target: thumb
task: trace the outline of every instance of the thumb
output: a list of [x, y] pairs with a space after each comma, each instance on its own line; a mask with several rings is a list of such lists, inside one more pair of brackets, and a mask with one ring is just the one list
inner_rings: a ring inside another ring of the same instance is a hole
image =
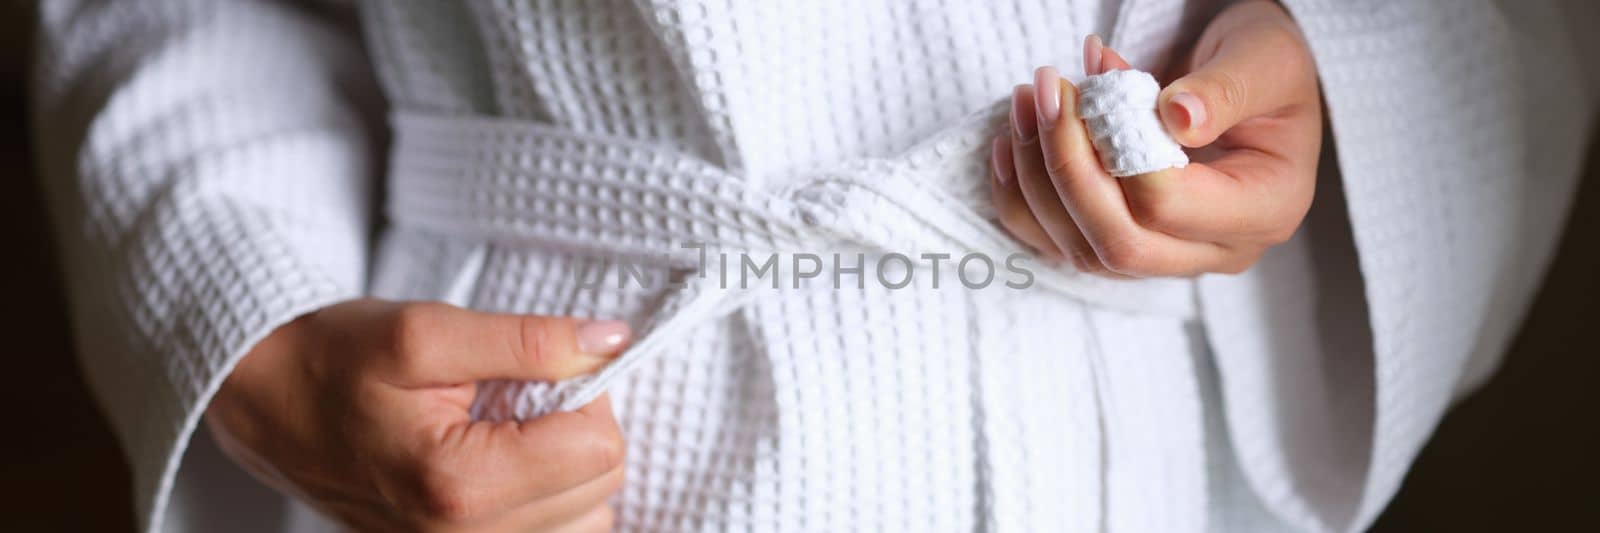
[[1300, 51], [1305, 47], [1296, 29], [1271, 22], [1232, 28], [1225, 35], [1214, 40], [1203, 38], [1196, 50], [1213, 50], [1208, 57], [1196, 57], [1196, 68], [1164, 89], [1159, 97], [1159, 111], [1166, 128], [1180, 144], [1191, 148], [1208, 145], [1239, 123], [1255, 117], [1272, 114], [1299, 103], [1295, 100], [1302, 95], [1316, 93], [1300, 86], [1308, 80], [1315, 84], [1315, 75], [1303, 75], [1305, 70], [1315, 70]]
[[[402, 515], [410, 514], [429, 524], [459, 526], [465, 523], [480, 523], [523, 510], [553, 510], [579, 503], [591, 506], [618, 489], [626, 448], [624, 439], [604, 394], [591, 403], [571, 412], [557, 412], [521, 422], [492, 422], [457, 419], [440, 426], [428, 426], [417, 439], [415, 431], [399, 433], [409, 438], [386, 440], [376, 453], [380, 468], [375, 469], [378, 490]], [[605, 494], [587, 496], [570, 492], [610, 475], [612, 483], [597, 490]], [[577, 497], [579, 502], [563, 503]]]
[[631, 331], [626, 323], [619, 321], [480, 312], [440, 303], [416, 303], [399, 305], [392, 319], [389, 350], [396, 364], [394, 370], [399, 383], [412, 386], [450, 385], [492, 379], [514, 379], [544, 381], [557, 381], [598, 370], [619, 353], [631, 339]]

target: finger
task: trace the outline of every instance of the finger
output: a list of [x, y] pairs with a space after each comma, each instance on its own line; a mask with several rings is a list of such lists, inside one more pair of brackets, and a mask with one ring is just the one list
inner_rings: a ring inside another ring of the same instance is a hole
[[[1051, 97], [1059, 98], [1059, 116], [1039, 128], [1040, 162], [1059, 203], [1064, 206], [1101, 263], [1113, 272], [1134, 276], [1187, 275], [1211, 270], [1229, 258], [1226, 250], [1213, 243], [1188, 241], [1140, 227], [1133, 218], [1119, 183], [1101, 168], [1083, 124], [1077, 113], [1077, 89], [1048, 66], [1037, 73], [1037, 77], [1047, 83], [1053, 78], [1057, 89]], [[1026, 174], [1018, 160], [1019, 176]]]
[[[1063, 251], [1078, 269], [1091, 272], [1102, 270], [1089, 243], [1080, 232], [1072, 217], [1061, 203], [1050, 182], [1040, 150], [1037, 126], [1038, 120], [1034, 103], [1036, 95], [1032, 85], [1021, 85], [1014, 89], [1012, 119], [1014, 136], [1010, 142], [1018, 186], [1030, 211], [1059, 250]], [[1023, 137], [1031, 132], [1031, 137]]]
[[611, 531], [615, 523], [615, 513], [609, 506], [601, 506], [569, 522], [556, 527], [550, 530], [554, 533], [603, 533]]
[[[1239, 182], [1207, 165], [1192, 164], [1180, 169], [1169, 169], [1119, 180], [1135, 220], [1142, 227], [1189, 240], [1218, 242], [1241, 237], [1240, 232], [1265, 232], [1267, 228], [1257, 228], [1262, 206], [1243, 201], [1236, 193], [1243, 192], [1250, 199], [1272, 199], [1271, 195], [1253, 194], [1261, 191], [1239, 191]], [[1133, 69], [1131, 65], [1114, 48], [1102, 46], [1098, 53], [1102, 59], [1101, 72]], [[1238, 155], [1250, 157], [1263, 155], [1255, 152], [1246, 152]], [[1228, 210], [1224, 205], [1234, 205], [1238, 209]]]
[[1064, 255], [1031, 212], [1016, 179], [1016, 171], [1009, 136], [998, 136], [993, 143], [991, 162], [994, 178], [991, 187], [991, 194], [1001, 225], [1016, 238], [1035, 250], [1042, 256], [1055, 260], [1064, 259]]
[[617, 321], [590, 321], [571, 318], [478, 312], [440, 303], [414, 303], [400, 305], [395, 309], [388, 337], [392, 382], [404, 386], [427, 387], [452, 385], [491, 379], [511, 379], [555, 381], [595, 371], [604, 365], [628, 343], [631, 334], [627, 324]]
[[1104, 45], [1103, 41], [1097, 34], [1090, 34], [1085, 39], [1083, 56], [1084, 58], [1084, 73], [1089, 76], [1101, 74], [1105, 71], [1102, 66]]
[[[1139, 226], [1189, 240], [1217, 242], [1227, 245], [1248, 247], [1278, 245], [1289, 238], [1309, 207], [1314, 189], [1316, 155], [1320, 145], [1320, 116], [1314, 106], [1298, 112], [1239, 125], [1228, 133], [1228, 142], [1211, 146], [1220, 149], [1197, 152], [1196, 158], [1209, 160], [1119, 180], [1131, 211]], [[1102, 52], [1109, 69], [1127, 65], [1116, 52], [1108, 47]]]
[[381, 451], [383, 471], [376, 473], [379, 491], [399, 510], [408, 512], [421, 520], [439, 523], [476, 523], [572, 489], [613, 472], [623, 466], [624, 444], [606, 396], [575, 411], [554, 413], [521, 422], [458, 421], [425, 429], [407, 444]]
[[1096, 75], [1115, 70], [1129, 70], [1134, 69], [1121, 55], [1105, 45], [1098, 35], [1090, 34], [1085, 41], [1085, 71], [1087, 75]]
[[1289, 19], [1282, 9], [1270, 1], [1237, 4], [1208, 29], [1197, 44], [1192, 71], [1165, 87], [1159, 98], [1159, 112], [1169, 132], [1184, 146], [1197, 147], [1209, 144], [1238, 123], [1255, 117], [1276, 114], [1295, 107], [1315, 104], [1315, 71], [1310, 58], [1304, 52], [1303, 39], [1294, 26], [1282, 22]]
[[1111, 47], [1104, 47], [1101, 53], [1102, 57], [1102, 61], [1100, 73], [1116, 70], [1134, 70], [1130, 63]]
[[1292, 160], [1255, 150], [1227, 151], [1218, 159], [1126, 178], [1120, 181], [1132, 216], [1141, 227], [1189, 240], [1236, 244], [1277, 245], [1289, 239], [1309, 208], [1314, 190], [1314, 168], [1303, 168]]

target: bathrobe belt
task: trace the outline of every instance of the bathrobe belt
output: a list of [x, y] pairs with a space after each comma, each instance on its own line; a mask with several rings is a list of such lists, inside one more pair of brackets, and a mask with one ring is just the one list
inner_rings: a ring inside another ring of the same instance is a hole
[[[547, 247], [568, 252], [687, 268], [717, 268], [716, 264], [699, 265], [703, 252], [783, 254], [852, 249], [917, 257], [922, 253], [984, 253], [997, 262], [1024, 250], [992, 221], [987, 209], [985, 154], [999, 109], [978, 114], [895, 157], [855, 161], [802, 176], [786, 176], [770, 187], [674, 149], [632, 140], [579, 133], [532, 122], [493, 118], [398, 112], [392, 117], [395, 132], [387, 215], [396, 226], [503, 245]], [[695, 325], [731, 312], [762, 291], [720, 283], [720, 274], [700, 272], [671, 294], [631, 348], [597, 375], [553, 384], [530, 384], [512, 413], [479, 412], [480, 417], [524, 419], [554, 410], [575, 410], [603, 392], [610, 382], [656, 354]], [[1197, 315], [1188, 280], [1112, 280], [1036, 265], [1033, 290], [1050, 290], [1100, 308], [1187, 318]]]

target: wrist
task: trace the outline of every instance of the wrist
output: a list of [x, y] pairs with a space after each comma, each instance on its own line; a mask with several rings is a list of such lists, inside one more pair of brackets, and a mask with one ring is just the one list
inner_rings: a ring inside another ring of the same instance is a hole
[[247, 446], [273, 440], [268, 433], [278, 433], [280, 438], [289, 436], [279, 432], [292, 431], [306, 409], [308, 383], [302, 362], [314, 336], [314, 312], [296, 318], [279, 326], [249, 349], [233, 366], [206, 408], [205, 419], [213, 432], [226, 434], [227, 440], [246, 443]]

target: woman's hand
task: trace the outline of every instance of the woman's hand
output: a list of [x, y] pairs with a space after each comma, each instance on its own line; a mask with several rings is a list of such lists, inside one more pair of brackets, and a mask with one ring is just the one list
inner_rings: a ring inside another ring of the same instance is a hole
[[312, 505], [324, 514], [362, 531], [607, 531], [613, 519], [606, 500], [621, 487], [624, 444], [605, 396], [575, 412], [557, 413], [524, 422], [474, 422], [468, 414], [480, 379], [558, 380], [596, 370], [621, 350], [630, 337], [625, 323], [482, 313], [436, 303], [398, 303], [364, 300], [330, 306], [277, 329], [241, 360], [207, 409], [207, 423], [225, 452], [259, 479]]
[[[1321, 140], [1322, 112], [1314, 63], [1300, 31], [1282, 8], [1268, 1], [1244, 1], [1230, 6], [1212, 21], [1159, 99], [1159, 113], [1168, 130], [1191, 153], [1191, 165], [1120, 179], [1109, 176], [1101, 167], [1077, 111], [1077, 89], [1048, 66], [1036, 72], [1036, 86], [1020, 85], [1014, 93], [1011, 133], [995, 140], [993, 158], [993, 195], [1003, 225], [1016, 237], [1049, 258], [1068, 259], [1080, 270], [1116, 277], [1185, 276], [1208, 272], [1238, 273], [1253, 264], [1268, 247], [1288, 240], [1302, 221], [1312, 200]], [[1131, 67], [1092, 35], [1085, 44], [1085, 70], [1090, 74]]]

